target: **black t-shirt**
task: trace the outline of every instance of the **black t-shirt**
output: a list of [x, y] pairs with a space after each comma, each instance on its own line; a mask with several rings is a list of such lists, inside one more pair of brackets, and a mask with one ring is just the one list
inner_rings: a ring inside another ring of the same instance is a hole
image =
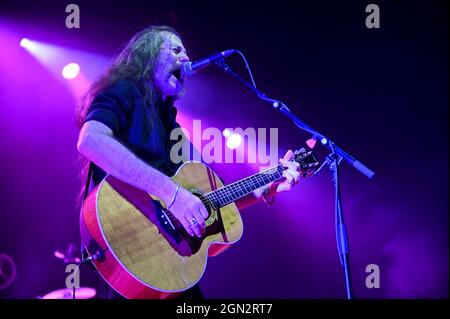
[[[170, 134], [173, 129], [180, 126], [176, 121], [177, 109], [171, 104], [160, 101], [155, 104], [155, 111], [150, 110], [152, 106], [146, 103], [142, 92], [136, 83], [127, 79], [123, 79], [97, 95], [92, 102], [84, 122], [94, 120], [103, 123], [111, 129], [116, 139], [141, 159], [168, 176], [172, 176], [182, 163], [175, 164], [170, 159], [170, 148], [179, 141], [170, 140]], [[204, 299], [198, 284], [186, 291], [182, 298], [193, 299]], [[92, 180], [96, 186], [106, 175], [105, 171], [94, 164]], [[109, 291], [102, 298], [119, 298], [121, 297], [108, 287]]]
[[[170, 159], [170, 150], [173, 144], [177, 142], [170, 140], [170, 134], [173, 129], [180, 126], [176, 121], [177, 110], [172, 104], [163, 102], [162, 100], [158, 101], [155, 106], [148, 105], [145, 100], [142, 92], [136, 83], [127, 79], [123, 79], [97, 95], [93, 100], [86, 117], [85, 122], [92, 120], [98, 121], [109, 127], [113, 132], [116, 139], [141, 159], [168, 176], [173, 175], [182, 163], [175, 164]], [[96, 185], [107, 175], [102, 169], [94, 164], [93, 177], [93, 183]]]

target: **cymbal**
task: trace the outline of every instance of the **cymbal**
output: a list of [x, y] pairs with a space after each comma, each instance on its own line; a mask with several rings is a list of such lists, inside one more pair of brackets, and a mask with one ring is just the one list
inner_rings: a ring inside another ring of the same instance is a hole
[[[71, 288], [66, 288], [64, 289], [56, 290], [48, 293], [41, 298], [42, 299], [73, 299], [73, 289]], [[75, 299], [89, 299], [95, 297], [96, 293], [96, 290], [92, 288], [85, 287], [75, 288]]]

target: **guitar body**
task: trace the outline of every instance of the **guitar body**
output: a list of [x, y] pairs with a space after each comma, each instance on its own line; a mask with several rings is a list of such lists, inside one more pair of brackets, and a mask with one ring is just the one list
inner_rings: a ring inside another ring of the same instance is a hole
[[[109, 285], [126, 298], [150, 299], [163, 299], [175, 297], [196, 284], [201, 278], [205, 270], [208, 256], [214, 256], [220, 253], [231, 244], [239, 240], [243, 231], [243, 222], [236, 206], [233, 202], [219, 209], [208, 207], [210, 215], [206, 222], [206, 230], [201, 238], [189, 236], [178, 221], [165, 208], [165, 203], [143, 191], [108, 175], [86, 198], [80, 217], [80, 225], [82, 241], [89, 255], [94, 257], [97, 252], [101, 252], [101, 257], [93, 261], [96, 268]], [[217, 175], [205, 165], [195, 162], [184, 163], [172, 178], [173, 181], [197, 195], [213, 191], [223, 186]]]

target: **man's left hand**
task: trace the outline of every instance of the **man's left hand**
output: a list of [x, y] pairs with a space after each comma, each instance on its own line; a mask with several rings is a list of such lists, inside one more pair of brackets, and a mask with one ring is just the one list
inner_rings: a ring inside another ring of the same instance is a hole
[[300, 176], [300, 164], [294, 161], [290, 161], [294, 156], [293, 150], [288, 150], [283, 158], [279, 159], [279, 161], [283, 166], [287, 168], [287, 169], [283, 171], [283, 179], [276, 181], [269, 185], [269, 196], [278, 193], [289, 190], [299, 182]]

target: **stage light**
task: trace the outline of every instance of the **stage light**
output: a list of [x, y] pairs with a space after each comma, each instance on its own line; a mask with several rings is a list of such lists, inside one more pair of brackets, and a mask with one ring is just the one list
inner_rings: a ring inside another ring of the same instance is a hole
[[26, 38], [22, 38], [20, 42], [20, 46], [24, 48], [28, 47], [30, 43], [30, 40]]
[[222, 133], [224, 137], [229, 137], [231, 135], [231, 131], [227, 128], [225, 129], [224, 129]]
[[238, 134], [232, 134], [227, 138], [227, 142], [226, 144], [229, 149], [235, 149], [239, 147], [241, 143], [242, 139], [240, 135]]
[[62, 72], [62, 76], [66, 79], [72, 79], [76, 77], [79, 73], [80, 69], [79, 65], [76, 63], [69, 63], [63, 68]]
[[[20, 46], [39, 62], [45, 68], [59, 81], [64, 85], [67, 85], [69, 89], [73, 94], [75, 99], [79, 99], [89, 88], [91, 82], [99, 75], [107, 64], [108, 58], [104, 56], [101, 56], [81, 50], [73, 49], [39, 41], [34, 40], [30, 38], [15, 39], [16, 46], [20, 40]], [[70, 63], [75, 61], [78, 63]]]

